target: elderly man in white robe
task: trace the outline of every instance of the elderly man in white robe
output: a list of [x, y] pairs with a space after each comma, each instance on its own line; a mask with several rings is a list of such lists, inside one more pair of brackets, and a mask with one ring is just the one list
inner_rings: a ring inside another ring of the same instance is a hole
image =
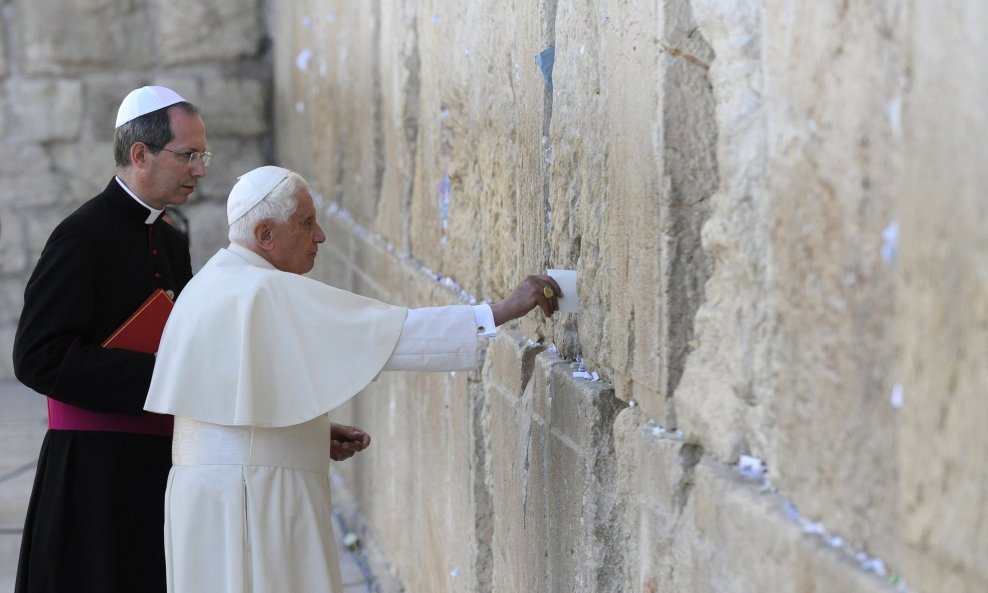
[[557, 309], [561, 289], [549, 276], [527, 276], [508, 298], [490, 305], [406, 309], [359, 296], [301, 276], [312, 269], [319, 244], [325, 241], [307, 184], [297, 173], [268, 165], [243, 175], [232, 190], [227, 203], [230, 247], [220, 250], [186, 286], [165, 327], [145, 408], [150, 411], [174, 415], [173, 464], [166, 493], [165, 538], [168, 589], [169, 593], [211, 593], [340, 592], [342, 588], [333, 532], [328, 468], [332, 428], [326, 414], [359, 392], [382, 371], [450, 371], [476, 368], [479, 338], [494, 335], [496, 326], [539, 308], [548, 317]]

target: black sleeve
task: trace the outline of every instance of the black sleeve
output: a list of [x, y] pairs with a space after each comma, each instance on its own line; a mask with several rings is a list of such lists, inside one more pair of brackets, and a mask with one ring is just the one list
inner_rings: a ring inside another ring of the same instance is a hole
[[96, 284], [98, 280], [96, 249], [84, 230], [63, 222], [52, 234], [25, 289], [25, 303], [14, 341], [13, 358], [15, 374], [20, 381], [38, 392], [79, 407], [97, 411], [132, 413], [142, 413], [154, 365], [153, 354], [101, 348], [100, 343], [104, 338], [106, 320], [99, 320]]

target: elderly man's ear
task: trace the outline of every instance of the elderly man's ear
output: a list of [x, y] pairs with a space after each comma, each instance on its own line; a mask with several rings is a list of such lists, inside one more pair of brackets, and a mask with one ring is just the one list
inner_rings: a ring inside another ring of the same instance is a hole
[[273, 247], [273, 235], [270, 224], [266, 221], [263, 221], [254, 228], [254, 237], [256, 245], [262, 249], [269, 250]]

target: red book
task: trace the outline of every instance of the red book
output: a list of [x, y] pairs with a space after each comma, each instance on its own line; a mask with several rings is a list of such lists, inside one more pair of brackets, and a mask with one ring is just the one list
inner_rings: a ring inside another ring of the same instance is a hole
[[168, 317], [173, 307], [173, 300], [161, 289], [157, 289], [151, 295], [126, 321], [103, 342], [102, 346], [106, 348], [115, 348], [150, 353], [157, 352], [163, 330]]

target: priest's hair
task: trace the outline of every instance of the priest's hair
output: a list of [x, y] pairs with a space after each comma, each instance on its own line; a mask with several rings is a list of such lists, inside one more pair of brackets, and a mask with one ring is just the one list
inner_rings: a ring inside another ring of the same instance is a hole
[[134, 143], [141, 142], [147, 144], [150, 152], [156, 155], [160, 152], [160, 148], [166, 145], [174, 139], [174, 134], [171, 128], [168, 110], [174, 107], [180, 109], [190, 115], [198, 115], [200, 111], [198, 107], [188, 102], [180, 102], [146, 114], [125, 123], [114, 129], [114, 155], [117, 168], [131, 165], [130, 150]]
[[247, 245], [255, 244], [254, 230], [262, 221], [269, 221], [278, 224], [285, 224], [298, 207], [296, 195], [300, 189], [309, 187], [304, 178], [294, 172], [289, 172], [287, 176], [265, 197], [236, 221], [230, 225], [228, 237], [231, 242]]

